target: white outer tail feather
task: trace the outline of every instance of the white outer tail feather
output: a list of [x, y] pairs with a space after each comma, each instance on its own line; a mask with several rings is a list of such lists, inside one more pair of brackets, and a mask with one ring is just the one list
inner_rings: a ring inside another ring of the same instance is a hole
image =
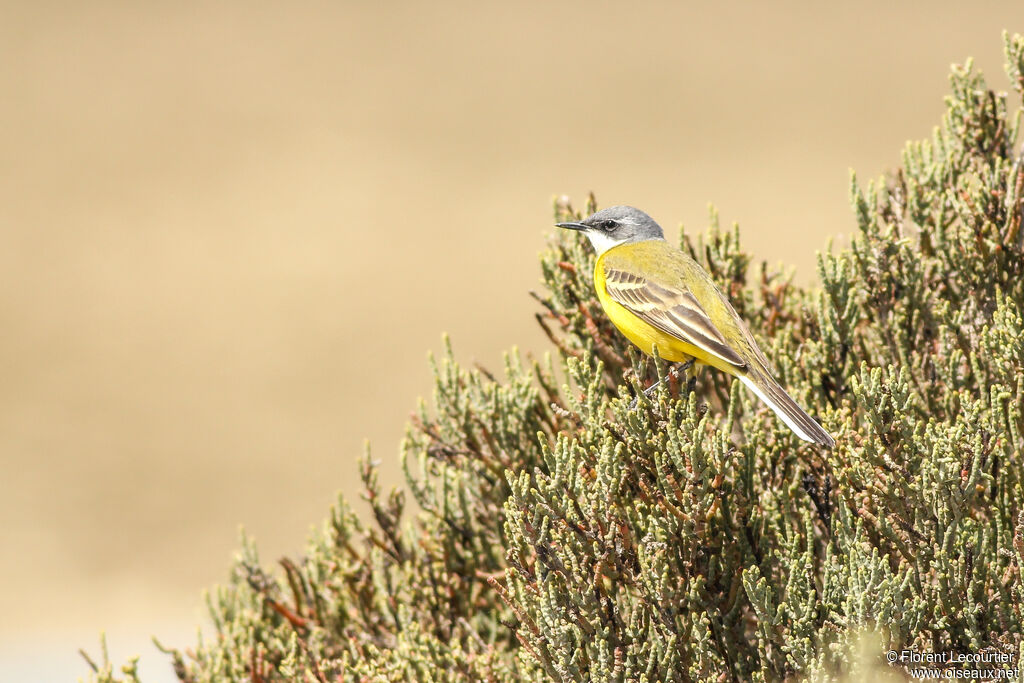
[[752, 381], [746, 376], [739, 376], [738, 378], [766, 405], [772, 409], [775, 413], [797, 436], [806, 441], [813, 443], [818, 443], [818, 440], [813, 437], [800, 425], [788, 415]]

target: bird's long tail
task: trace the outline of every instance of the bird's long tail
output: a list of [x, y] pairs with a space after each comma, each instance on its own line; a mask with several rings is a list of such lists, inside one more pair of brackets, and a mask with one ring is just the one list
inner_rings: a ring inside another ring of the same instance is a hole
[[738, 378], [779, 416], [781, 420], [798, 436], [802, 439], [830, 449], [834, 446], [834, 439], [792, 399], [784, 389], [770, 376], [755, 369]]

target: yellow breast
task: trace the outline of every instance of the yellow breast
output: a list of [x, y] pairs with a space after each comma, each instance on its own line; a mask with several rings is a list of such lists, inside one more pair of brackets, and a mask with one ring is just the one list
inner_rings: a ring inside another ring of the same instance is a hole
[[721, 363], [709, 357], [707, 353], [691, 344], [664, 332], [639, 318], [628, 309], [611, 298], [605, 285], [605, 272], [602, 261], [611, 251], [629, 247], [624, 245], [603, 253], [597, 260], [595, 265], [594, 280], [597, 296], [610, 320], [628, 339], [645, 353], [654, 356], [657, 349], [657, 355], [666, 360], [677, 362], [686, 361], [694, 357], [699, 362], [717, 366]]

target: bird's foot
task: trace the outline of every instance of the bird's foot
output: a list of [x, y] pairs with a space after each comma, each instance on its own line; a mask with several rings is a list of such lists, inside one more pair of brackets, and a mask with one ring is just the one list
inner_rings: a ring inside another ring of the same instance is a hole
[[[644, 390], [642, 395], [649, 398], [666, 379], [671, 380], [677, 379], [680, 375], [688, 371], [695, 364], [695, 359], [691, 359], [682, 364], [673, 366], [666, 375]], [[695, 387], [696, 377], [691, 377], [687, 383], [687, 392], [693, 391]], [[639, 400], [639, 394], [632, 399], [629, 408], [630, 412], [637, 407]]]

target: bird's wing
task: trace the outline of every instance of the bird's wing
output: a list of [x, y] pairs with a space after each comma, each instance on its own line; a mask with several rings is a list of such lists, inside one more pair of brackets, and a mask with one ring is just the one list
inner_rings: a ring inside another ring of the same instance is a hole
[[746, 367], [747, 363], [727, 342], [693, 294], [688, 291], [669, 288], [637, 274], [605, 267], [605, 286], [610, 297], [649, 324], [670, 335], [695, 346], [711, 355], [721, 359], [738, 368]]

